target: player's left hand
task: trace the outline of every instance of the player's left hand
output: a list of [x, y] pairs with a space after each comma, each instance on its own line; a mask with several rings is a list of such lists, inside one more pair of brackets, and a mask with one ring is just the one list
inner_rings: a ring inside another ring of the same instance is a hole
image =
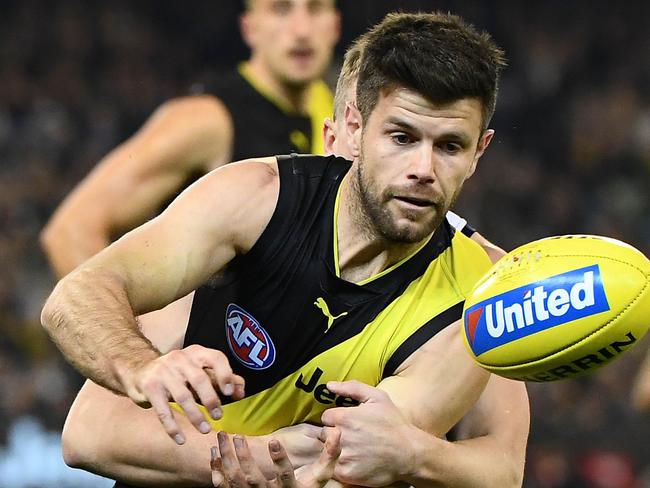
[[340, 453], [340, 432], [334, 428], [328, 435], [321, 454], [317, 461], [294, 470], [286, 451], [280, 442], [276, 438], [268, 442], [268, 449], [274, 466], [273, 479], [267, 479], [260, 469], [257, 462], [252, 455], [245, 436], [235, 435], [231, 440], [229, 434], [222, 432], [217, 433], [218, 445], [211, 448], [211, 465], [213, 486], [220, 488], [320, 488], [332, 478], [337, 459]]
[[361, 402], [360, 406], [331, 408], [325, 411], [321, 418], [323, 425], [323, 435], [328, 435], [331, 428], [339, 429], [341, 433], [341, 453], [335, 469], [334, 478], [346, 484], [369, 486], [383, 486], [395, 483], [410, 470], [413, 463], [413, 456], [410, 451], [413, 430], [419, 430], [408, 422], [384, 391], [356, 381], [337, 382], [331, 381], [326, 384], [328, 390], [338, 395], [350, 397]]

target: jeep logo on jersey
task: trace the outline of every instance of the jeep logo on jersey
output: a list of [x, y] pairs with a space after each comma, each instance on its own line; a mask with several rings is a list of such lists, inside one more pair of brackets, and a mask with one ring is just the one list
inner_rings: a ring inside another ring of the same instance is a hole
[[598, 264], [557, 275], [529, 284], [490, 298], [471, 307], [466, 311], [464, 321], [465, 331], [473, 351], [476, 356], [497, 347], [550, 328], [605, 311], [610, 309], [605, 292]]
[[248, 368], [260, 370], [270, 367], [273, 363], [275, 359], [275, 347], [268, 333], [262, 328], [254, 317], [240, 307], [232, 303], [228, 305], [226, 313], [226, 335], [228, 344], [232, 353], [238, 361]]

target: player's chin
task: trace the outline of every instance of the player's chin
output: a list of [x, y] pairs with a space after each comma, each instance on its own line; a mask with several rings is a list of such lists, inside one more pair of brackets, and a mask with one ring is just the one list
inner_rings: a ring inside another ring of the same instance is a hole
[[393, 231], [393, 240], [404, 243], [417, 243], [429, 237], [435, 231], [435, 218], [421, 219], [413, 219], [405, 217], [394, 220]]
[[406, 229], [412, 229], [413, 232], [428, 234], [433, 232], [439, 222], [439, 212], [435, 206], [417, 206], [411, 205], [407, 207], [403, 206], [398, 207], [393, 213], [394, 220], [397, 226]]
[[315, 70], [311, 69], [292, 69], [285, 78], [287, 84], [292, 86], [299, 87], [304, 87], [310, 84], [314, 79], [318, 78], [318, 75]]

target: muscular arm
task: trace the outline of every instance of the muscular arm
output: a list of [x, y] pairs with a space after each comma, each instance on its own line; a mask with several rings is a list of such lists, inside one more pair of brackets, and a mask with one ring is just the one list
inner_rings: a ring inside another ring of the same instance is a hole
[[[461, 421], [458, 427], [458, 440], [451, 442], [436, 439], [422, 450], [426, 454], [416, 477], [425, 482], [414, 482], [414, 486], [436, 486], [501, 488], [520, 487], [523, 481], [526, 448], [530, 420], [529, 403], [524, 383], [505, 379], [493, 374], [478, 402]], [[424, 437], [425, 443], [432, 440]]]
[[[487, 373], [476, 365], [469, 357], [461, 338], [460, 329], [463, 325], [459, 322], [448, 327], [425, 344], [402, 364], [394, 375], [383, 380], [377, 387], [388, 392], [392, 400], [413, 424], [438, 437], [443, 437], [461, 418], [477, 400], [488, 377]], [[505, 251], [492, 243], [476, 231], [470, 237], [482, 247], [493, 263], [505, 255]], [[457, 221], [465, 221], [450, 211], [447, 217], [462, 227]]]
[[161, 428], [154, 411], [141, 409], [127, 398], [119, 396], [87, 380], [78, 394], [70, 410], [63, 430], [62, 445], [64, 461], [70, 466], [139, 486], [211, 486], [209, 463], [210, 446], [216, 441], [212, 435], [203, 435], [191, 428], [186, 416], [177, 415], [177, 421], [186, 434], [186, 443], [179, 447]]
[[380, 382], [377, 387], [387, 393], [409, 422], [418, 427], [442, 438], [470, 409], [478, 399], [488, 381], [489, 374], [472, 361], [465, 348], [460, 332], [460, 322], [456, 322], [443, 330], [414, 352], [398, 369], [393, 376], [389, 376]]
[[208, 96], [197, 96], [172, 100], [161, 106], [135, 135], [108, 154], [62, 203], [41, 233], [41, 243], [56, 274], [61, 278], [109, 244], [112, 237], [133, 228], [152, 216], [168, 201], [172, 199], [185, 181], [195, 172], [205, 173], [210, 168], [223, 164], [229, 160], [232, 135], [232, 124], [227, 110], [216, 98]]
[[492, 376], [479, 401], [470, 412], [461, 422], [460, 432], [462, 440], [451, 442], [432, 436], [419, 429], [411, 431], [413, 459], [409, 475], [404, 476], [404, 480], [417, 487], [469, 487], [499, 488], [518, 487], [522, 486], [527, 436], [529, 428], [529, 414], [528, 401], [524, 384]]
[[[210, 447], [216, 444], [216, 434], [204, 435], [193, 429], [185, 416], [179, 414], [176, 419], [186, 435], [186, 442], [180, 447], [164, 433], [153, 410], [140, 409], [127, 398], [121, 397], [87, 380], [75, 399], [64, 426], [62, 443], [64, 460], [69, 466], [82, 469], [136, 486], [163, 486], [167, 487], [200, 486], [211, 486]], [[269, 436], [249, 437], [250, 449], [264, 472], [273, 472], [267, 446], [271, 437], [279, 439], [288, 450], [291, 461], [296, 468], [309, 462], [320, 453], [322, 443], [318, 439], [319, 428], [307, 424], [279, 431]]]
[[166, 400], [173, 398], [180, 403], [198, 429], [203, 417], [194, 404], [189, 383], [210, 412], [219, 405], [211, 375], [219, 373], [219, 365], [229, 369], [225, 357], [217, 357], [217, 352], [194, 346], [185, 354], [175, 350], [163, 357], [139, 331], [134, 316], [160, 308], [198, 287], [236, 255], [249, 249], [264, 229], [274, 210], [279, 187], [274, 159], [251, 161], [227, 166], [209, 174], [194, 184], [157, 218], [127, 234], [61, 280], [45, 304], [42, 315], [43, 324], [68, 360], [88, 378], [117, 392], [125, 393], [138, 403], [151, 402], [171, 436], [177, 434]]

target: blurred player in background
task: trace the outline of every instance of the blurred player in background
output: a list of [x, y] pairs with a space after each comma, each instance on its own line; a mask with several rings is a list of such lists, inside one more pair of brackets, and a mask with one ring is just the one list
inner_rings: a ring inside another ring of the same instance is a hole
[[182, 97], [165, 102], [135, 135], [109, 153], [64, 201], [42, 233], [42, 243], [57, 276], [61, 277], [108, 245], [112, 239], [153, 217], [186, 186], [199, 176], [226, 163], [262, 154], [277, 154], [295, 152], [321, 154], [323, 149], [321, 128], [323, 119], [332, 113], [332, 95], [321, 77], [330, 63], [334, 47], [339, 37], [340, 21], [334, 0], [248, 0], [241, 21], [242, 36], [252, 51], [250, 59], [240, 64], [236, 71], [222, 76], [201, 95]]

